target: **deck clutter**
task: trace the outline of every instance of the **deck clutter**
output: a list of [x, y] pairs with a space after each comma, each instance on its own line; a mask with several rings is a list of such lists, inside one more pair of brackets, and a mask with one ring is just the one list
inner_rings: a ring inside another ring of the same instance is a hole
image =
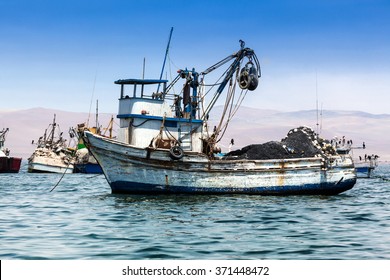
[[66, 140], [63, 136], [63, 132], [60, 131], [60, 127], [56, 122], [56, 116], [54, 115], [53, 121], [45, 131], [43, 135], [38, 140], [36, 144], [36, 148], [33, 153], [28, 159], [28, 172], [33, 173], [73, 173], [74, 165], [74, 159], [71, 152], [68, 147]]
[[301, 126], [290, 130], [285, 138], [280, 141], [272, 141], [262, 144], [255, 144], [247, 146], [239, 150], [233, 151], [225, 155], [222, 159], [256, 159], [260, 160], [275, 159], [302, 158], [309, 157], [320, 157], [324, 159], [336, 155], [336, 151], [329, 141], [318, 137], [312, 129], [308, 127]]

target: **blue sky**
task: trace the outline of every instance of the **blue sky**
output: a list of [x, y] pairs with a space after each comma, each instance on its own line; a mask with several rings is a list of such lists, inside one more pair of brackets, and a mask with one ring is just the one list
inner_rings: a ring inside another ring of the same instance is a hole
[[257, 108], [290, 111], [316, 109], [316, 90], [323, 108], [329, 110], [357, 110], [378, 114], [390, 112], [390, 1], [379, 0], [277, 1], [222, 1], [204, 0], [192, 1], [123, 0], [91, 1], [69, 0], [65, 1], [45, 0], [26, 1], [18, 0], [0, 0], [0, 110], [40, 107], [59, 109], [78, 112], [88, 112], [92, 100], [99, 99], [100, 112], [116, 113], [119, 94], [119, 87], [113, 83], [116, 79], [141, 77], [143, 59], [146, 58], [146, 78], [159, 78], [170, 28], [174, 27], [170, 51], [170, 60], [165, 69], [167, 76], [174, 75], [177, 68], [194, 67], [199, 71], [203, 70], [239, 49], [238, 39], [244, 39], [246, 46], [255, 50], [262, 66], [262, 76], [258, 89], [248, 95], [243, 105]]

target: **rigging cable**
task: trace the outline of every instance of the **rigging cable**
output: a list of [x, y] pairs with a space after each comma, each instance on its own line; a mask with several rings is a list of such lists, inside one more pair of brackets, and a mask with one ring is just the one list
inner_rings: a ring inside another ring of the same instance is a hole
[[[223, 113], [223, 117], [222, 117], [219, 125], [217, 131], [218, 133], [216, 134], [217, 138], [220, 134], [222, 130], [223, 130], [222, 134], [218, 140], [216, 140], [216, 143], [218, 143], [223, 137], [225, 133], [229, 123], [231, 119], [231, 113], [233, 104], [234, 96], [236, 85], [236, 80], [233, 85], [230, 85], [227, 96]], [[225, 123], [223, 123], [225, 116], [229, 107], [230, 104], [230, 109], [228, 117]]]
[[92, 102], [93, 100], [95, 89], [96, 82], [97, 76], [97, 70], [96, 68], [95, 74], [93, 86], [92, 95], [91, 97], [89, 110], [88, 117], [87, 121], [86, 126], [89, 127], [89, 121], [91, 113]]
[[[232, 117], [231, 117], [234, 100], [236, 88], [237, 80], [237, 78], [234, 79], [234, 83], [233, 84], [233, 79], [231, 77], [228, 92], [226, 98], [224, 108], [220, 122], [217, 129], [216, 138], [218, 137], [222, 130], [223, 128], [223, 132], [221, 136], [216, 142], [217, 143], [221, 140], [223, 136], [226, 131], [228, 124]], [[229, 113], [229, 114], [226, 122], [224, 124], [223, 122], [227, 113], [227, 111], [230, 106]], [[240, 63], [237, 67], [236, 74], [236, 78], [238, 75], [241, 64]]]
[[64, 176], [65, 175], [68, 168], [71, 163], [71, 161], [69, 161], [68, 165], [67, 165], [65, 170], [61, 177], [57, 183], [50, 191], [51, 192], [57, 187], [62, 180]]

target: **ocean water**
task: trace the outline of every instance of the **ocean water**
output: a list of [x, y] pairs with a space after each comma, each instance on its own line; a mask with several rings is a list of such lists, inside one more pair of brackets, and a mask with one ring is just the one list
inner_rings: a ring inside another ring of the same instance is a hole
[[19, 174], [0, 174], [0, 259], [37, 259], [77, 259], [111, 260], [120, 259], [180, 259], [185, 260], [198, 259], [233, 259], [322, 260], [326, 259], [369, 260], [390, 259], [390, 165], [381, 164], [375, 171], [373, 179], [359, 179], [353, 190], [334, 196], [287, 196], [283, 197], [238, 195], [173, 195], [169, 196], [113, 195], [103, 175], [66, 174], [54, 190], [49, 192], [60, 180], [61, 174], [28, 174], [25, 164]]

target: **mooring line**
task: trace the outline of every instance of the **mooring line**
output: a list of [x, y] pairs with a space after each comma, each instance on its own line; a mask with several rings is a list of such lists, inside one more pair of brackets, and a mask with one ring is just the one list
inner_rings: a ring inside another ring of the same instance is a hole
[[370, 178], [381, 179], [385, 181], [390, 181], [390, 178], [387, 178], [383, 176], [375, 176]]
[[86, 179], [91, 179], [99, 176], [103, 174], [96, 174], [96, 175], [89, 177]]
[[380, 178], [385, 181], [390, 181], [390, 179], [389, 178], [381, 177], [383, 176], [379, 177]]
[[66, 173], [67, 170], [71, 162], [69, 162], [65, 170], [60, 179], [57, 183], [50, 191], [51, 192], [57, 187], [63, 178]]

